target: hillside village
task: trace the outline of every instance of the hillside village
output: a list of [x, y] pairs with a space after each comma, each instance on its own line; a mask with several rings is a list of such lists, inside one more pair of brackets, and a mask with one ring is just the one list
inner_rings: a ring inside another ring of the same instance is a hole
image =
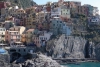
[[[58, 2], [47, 2], [47, 3], [43, 5], [39, 5], [34, 2], [35, 1], [29, 0], [30, 1], [26, 0], [4, 0], [0, 1], [0, 48], [0, 56], [3, 57], [3, 58], [0, 58], [1, 61], [4, 58], [4, 62], [11, 63], [16, 61], [15, 65], [20, 59], [20, 62], [18, 63], [24, 63], [23, 60], [27, 63], [29, 62], [26, 58], [30, 58], [28, 53], [31, 53], [32, 56], [36, 56], [38, 51], [39, 52], [41, 52], [45, 55], [50, 56], [53, 58], [69, 58], [73, 59], [81, 58], [79, 59], [90, 58], [95, 58], [100, 59], [100, 55], [97, 55], [100, 53], [98, 45], [96, 46], [100, 41], [100, 18], [99, 11], [98, 7], [87, 4], [82, 5], [81, 2], [77, 1], [70, 1], [58, 0]], [[36, 62], [39, 67], [40, 60], [43, 61], [43, 65], [45, 63], [47, 59], [48, 59], [52, 60], [51, 62], [57, 62], [50, 59], [52, 58], [48, 58], [40, 54], [40, 58], [36, 58], [30, 61], [34, 62], [32, 63], [34, 67], [35, 59], [39, 61]], [[58, 65], [57, 67], [60, 65], [56, 63], [54, 63]], [[25, 66], [27, 67], [29, 65], [28, 64]], [[9, 58], [8, 54], [9, 55], [11, 56]], [[3, 56], [3, 55], [7, 55], [7, 56]], [[49, 63], [50, 63], [50, 61], [48, 61]], [[1, 62], [0, 66], [2, 64]], [[32, 54], [35, 53], [36, 53], [36, 54]], [[9, 59], [5, 59], [6, 58], [7, 58]], [[42, 67], [42, 62], [41, 65]]]
[[91, 5], [87, 4], [81, 5], [81, 2], [75, 1], [68, 1], [58, 0], [58, 2], [49, 2], [43, 5], [37, 5], [27, 8], [23, 9], [23, 7], [20, 7], [16, 5], [12, 6], [10, 2], [9, 1], [5, 2], [1, 1], [0, 4], [0, 38], [0, 42], [3, 43], [11, 45], [20, 44], [28, 45], [33, 44], [39, 47], [42, 45], [46, 45], [45, 44], [51, 37], [55, 37], [59, 35], [64, 34], [67, 36], [78, 35], [78, 36], [82, 36], [86, 37], [84, 35], [88, 34], [87, 29], [87, 27], [92, 27], [100, 24], [99, 12], [98, 7], [95, 7]]

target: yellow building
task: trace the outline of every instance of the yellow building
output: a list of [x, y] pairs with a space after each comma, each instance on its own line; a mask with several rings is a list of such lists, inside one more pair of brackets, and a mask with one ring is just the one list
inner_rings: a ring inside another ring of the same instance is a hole
[[36, 28], [36, 17], [35, 8], [33, 7], [29, 8], [28, 8], [25, 10], [28, 15], [26, 19], [26, 27], [27, 29], [31, 29]]
[[16, 12], [17, 15], [20, 15], [25, 13], [25, 10], [23, 9], [17, 9]]
[[32, 41], [32, 37], [34, 33], [34, 29], [30, 29], [26, 31], [26, 41], [27, 43], [31, 43]]
[[70, 9], [65, 6], [61, 6], [60, 9], [61, 7], [61, 16], [63, 17], [70, 18]]
[[40, 12], [36, 14], [36, 19], [38, 23], [44, 22], [45, 21], [45, 17], [46, 13], [43, 11]]
[[36, 28], [36, 14], [35, 13], [31, 13], [31, 15], [30, 13], [26, 19], [26, 27], [27, 29], [31, 29]]
[[26, 42], [26, 34], [22, 34], [21, 37], [21, 42], [24, 42], [22, 43]]

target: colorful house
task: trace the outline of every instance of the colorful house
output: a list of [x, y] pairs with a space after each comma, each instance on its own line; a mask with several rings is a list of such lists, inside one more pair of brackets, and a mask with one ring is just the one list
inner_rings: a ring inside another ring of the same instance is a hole
[[35, 29], [30, 29], [28, 30], [27, 30], [25, 34], [26, 38], [26, 42], [29, 43], [33, 42], [32, 41], [32, 37], [34, 34]]
[[43, 46], [47, 44], [46, 43], [51, 37], [53, 33], [52, 32], [40, 31], [39, 30], [38, 35], [33, 35], [32, 39], [34, 43], [34, 45], [35, 43], [37, 47]]
[[36, 13], [34, 12], [29, 14], [28, 13], [26, 20], [26, 28], [28, 29], [32, 29], [36, 28]]
[[88, 4], [86, 4], [82, 5], [88, 7], [89, 11], [89, 16], [93, 16], [93, 6], [92, 6]]
[[15, 27], [11, 27], [8, 31], [7, 29], [5, 36], [6, 37], [6, 41], [7, 41], [11, 44], [12, 44], [16, 43], [21, 42], [21, 35], [25, 32], [26, 28], [23, 26], [13, 26]]
[[70, 9], [66, 7], [68, 6], [61, 6], [56, 8], [55, 8], [51, 10], [51, 18], [56, 17], [60, 17], [60, 16], [68, 18], [70, 18]]
[[25, 43], [26, 41], [26, 34], [22, 34], [21, 37], [21, 42]]
[[64, 22], [58, 18], [54, 18], [51, 23], [50, 26], [50, 31], [53, 32], [53, 36], [54, 35], [62, 34], [71, 35], [71, 32], [72, 28], [66, 24], [68, 22]]
[[5, 35], [6, 29], [4, 28], [0, 28], [0, 41], [1, 43], [5, 42]]

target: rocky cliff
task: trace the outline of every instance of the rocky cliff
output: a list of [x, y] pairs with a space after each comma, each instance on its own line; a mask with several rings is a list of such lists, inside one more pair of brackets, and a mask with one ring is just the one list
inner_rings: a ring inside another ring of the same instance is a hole
[[[46, 50], [49, 52], [49, 55], [50, 53], [53, 58], [63, 58], [74, 59], [78, 59], [81, 58], [79, 59], [89, 58], [93, 57], [94, 47], [93, 49], [93, 44], [90, 44], [90, 42], [87, 42], [84, 38], [80, 37], [69, 36], [61, 35], [61, 36], [55, 39], [53, 39], [47, 42]], [[94, 56], [95, 58], [95, 53]]]
[[[52, 57], [57, 58], [61, 57], [68, 58], [72, 58], [70, 59], [75, 58], [84, 58], [85, 56], [85, 49], [84, 51], [85, 48], [86, 40], [80, 37], [76, 37], [70, 36], [66, 37], [65, 35], [61, 35], [58, 39], [53, 40], [52, 42], [50, 40], [49, 43], [46, 45], [51, 45], [50, 42], [52, 43], [52, 49], [54, 51]], [[48, 47], [47, 48], [48, 50]]]
[[96, 59], [100, 61], [100, 44], [96, 45], [95, 49]]
[[[15, 66], [15, 67], [19, 66], [19, 67], [23, 66], [21, 67], [61, 67], [54, 59], [53, 61], [51, 57], [48, 57], [42, 54], [38, 54], [34, 55], [36, 54], [31, 54], [31, 58], [26, 60], [27, 59], [21, 58], [20, 58], [14, 62], [13, 63], [11, 66], [11, 67]], [[15, 64], [18, 63], [19, 60], [20, 60], [19, 64]], [[25, 60], [23, 63], [22, 60]], [[37, 57], [32, 57], [35, 56]]]

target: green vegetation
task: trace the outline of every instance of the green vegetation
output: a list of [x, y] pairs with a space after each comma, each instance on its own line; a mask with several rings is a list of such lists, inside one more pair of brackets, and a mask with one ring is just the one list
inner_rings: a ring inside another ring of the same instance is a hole
[[[87, 18], [85, 15], [82, 15], [78, 14], [78, 18], [79, 22], [77, 22], [73, 25], [77, 25], [72, 29], [74, 29], [73, 36], [80, 36], [85, 38], [86, 40], [95, 42], [96, 44], [100, 42], [100, 25], [88, 25]], [[83, 29], [83, 26], [85, 30], [83, 31], [81, 31], [78, 29], [82, 27]], [[78, 26], [79, 28], [77, 28]]]
[[96, 43], [99, 43], [100, 41], [100, 25], [93, 25], [88, 27], [87, 26], [88, 35], [84, 36], [87, 38], [85, 39], [91, 40]]
[[[34, 5], [36, 5], [36, 3], [32, 0], [9, 0], [10, 1], [12, 6], [14, 6], [19, 5], [17, 6], [25, 8], [30, 7]], [[7, 0], [0, 0], [1, 1], [5, 1], [6, 3]]]

